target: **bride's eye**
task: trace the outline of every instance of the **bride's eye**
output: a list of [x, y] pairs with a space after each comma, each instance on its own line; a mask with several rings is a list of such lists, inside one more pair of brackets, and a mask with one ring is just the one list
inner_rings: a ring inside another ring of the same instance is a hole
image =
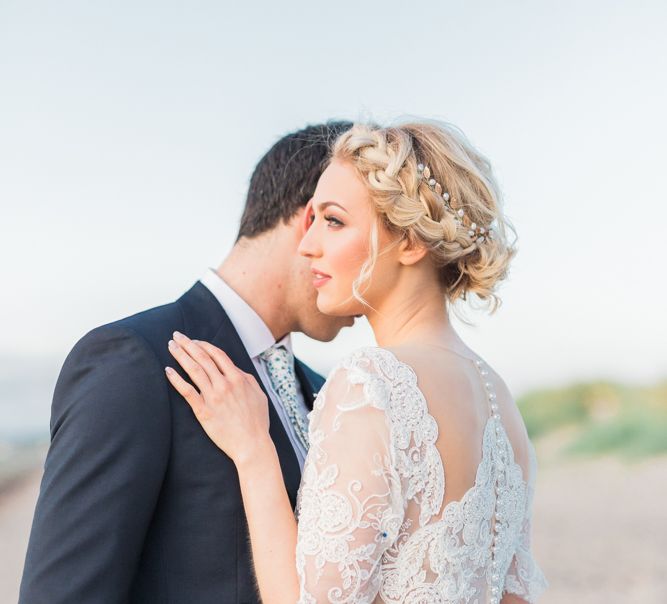
[[330, 227], [341, 227], [345, 224], [344, 223], [335, 217], [330, 215], [325, 215], [324, 218], [327, 222]]

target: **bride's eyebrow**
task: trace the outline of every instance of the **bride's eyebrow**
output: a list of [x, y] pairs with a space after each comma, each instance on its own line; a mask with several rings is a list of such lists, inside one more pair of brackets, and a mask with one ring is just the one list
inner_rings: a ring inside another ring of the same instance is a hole
[[345, 213], [349, 213], [342, 205], [334, 201], [327, 201], [318, 205], [317, 208], [318, 211], [324, 211], [327, 207], [331, 206], [335, 206], [339, 208], [345, 212]]

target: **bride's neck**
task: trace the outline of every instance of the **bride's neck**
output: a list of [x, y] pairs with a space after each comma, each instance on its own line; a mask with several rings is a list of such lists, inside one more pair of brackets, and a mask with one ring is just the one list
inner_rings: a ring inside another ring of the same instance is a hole
[[380, 347], [389, 348], [418, 344], [441, 345], [458, 339], [449, 319], [444, 295], [437, 285], [422, 287], [416, 287], [406, 292], [405, 288], [395, 287], [376, 309], [368, 312], [367, 317], [375, 336], [376, 342]]

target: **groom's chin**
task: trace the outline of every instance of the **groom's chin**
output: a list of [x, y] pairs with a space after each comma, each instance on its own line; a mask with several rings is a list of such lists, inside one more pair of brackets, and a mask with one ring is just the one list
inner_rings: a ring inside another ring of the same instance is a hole
[[353, 326], [355, 319], [353, 316], [342, 316], [338, 317], [321, 314], [320, 316], [321, 320], [317, 321], [303, 329], [301, 331], [311, 338], [323, 342], [328, 342], [334, 339], [338, 334], [342, 328]]

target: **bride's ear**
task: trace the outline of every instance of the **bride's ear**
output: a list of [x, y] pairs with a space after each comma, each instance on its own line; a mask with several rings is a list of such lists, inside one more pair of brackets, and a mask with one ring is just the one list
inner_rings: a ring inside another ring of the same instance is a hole
[[400, 241], [398, 251], [398, 259], [400, 263], [406, 266], [413, 265], [415, 264], [424, 258], [428, 252], [427, 248], [423, 243], [419, 242], [408, 236]]

